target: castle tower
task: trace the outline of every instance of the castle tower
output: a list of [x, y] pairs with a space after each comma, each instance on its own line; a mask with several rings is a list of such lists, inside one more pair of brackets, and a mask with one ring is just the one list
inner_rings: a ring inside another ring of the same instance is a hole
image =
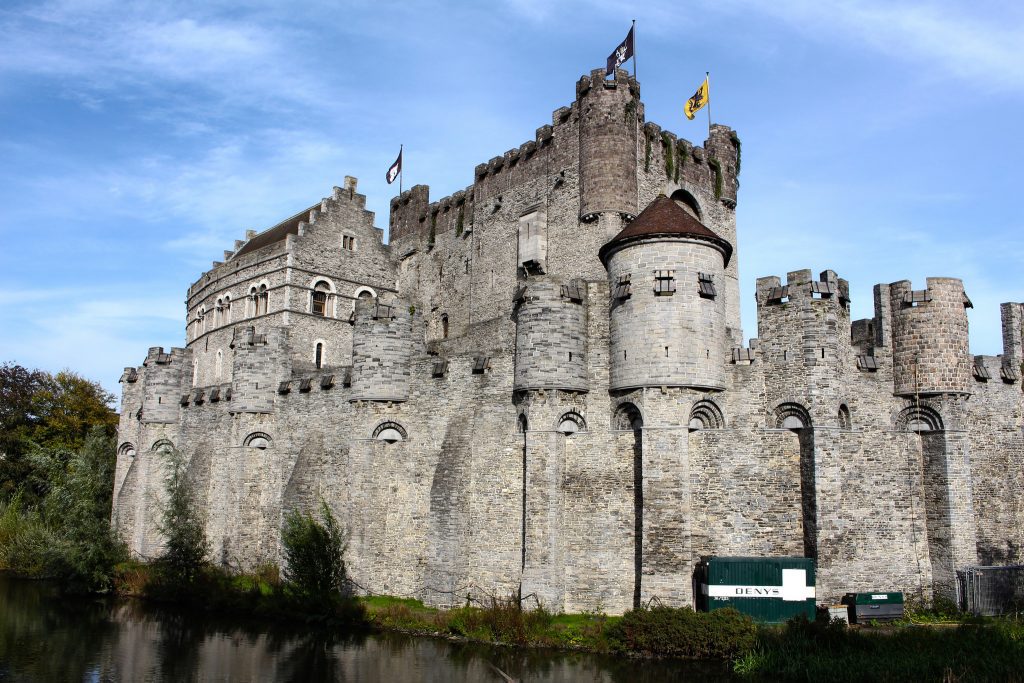
[[611, 80], [605, 79], [605, 69], [597, 69], [577, 83], [577, 106], [580, 118], [579, 130], [580, 150], [580, 217], [587, 221], [606, 213], [635, 215], [637, 211], [637, 115], [640, 104], [638, 83], [624, 70], [617, 70]]
[[352, 361], [352, 400], [393, 401], [406, 401], [409, 391], [412, 338], [410, 313], [397, 302], [390, 306], [368, 297], [362, 297], [356, 301]]
[[516, 357], [514, 379], [514, 390], [557, 389], [579, 391], [587, 391], [585, 285], [577, 281], [565, 283], [556, 278], [532, 278], [517, 292], [517, 306], [515, 310], [516, 332]]
[[608, 272], [612, 300], [610, 318], [610, 389], [617, 390], [645, 387], [675, 386], [705, 389], [724, 389], [727, 341], [725, 296], [721, 290], [724, 272], [732, 251], [731, 246], [670, 199], [660, 196], [645, 209], [636, 220], [600, 249], [600, 257]]
[[179, 416], [181, 390], [184, 368], [187, 364], [187, 359], [191, 354], [183, 348], [173, 348], [169, 354], [164, 353], [163, 347], [151, 347], [144, 362], [142, 412], [140, 420], [143, 424], [177, 424]]
[[971, 394], [972, 361], [968, 344], [968, 321], [965, 308], [969, 303], [961, 280], [952, 278], [927, 278], [927, 289], [914, 291], [909, 280], [890, 284], [894, 384], [894, 393], [906, 397], [934, 394]]
[[279, 383], [290, 378], [291, 371], [287, 346], [288, 332], [281, 328], [269, 328], [265, 334], [259, 334], [253, 326], [235, 327], [231, 347], [234, 351], [232, 370], [232, 390], [231, 413], [269, 413], [274, 411], [274, 401]]

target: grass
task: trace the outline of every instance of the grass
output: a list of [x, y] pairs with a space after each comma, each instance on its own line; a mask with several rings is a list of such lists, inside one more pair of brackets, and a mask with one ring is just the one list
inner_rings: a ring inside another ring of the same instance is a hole
[[734, 672], [745, 677], [783, 681], [889, 681], [893, 682], [942, 681], [947, 683], [1004, 682], [1024, 681], [1024, 625], [1008, 620], [977, 620], [950, 628], [904, 623], [877, 628], [848, 628], [840, 622], [812, 622], [795, 620], [782, 627], [760, 629], [754, 647], [734, 659]]

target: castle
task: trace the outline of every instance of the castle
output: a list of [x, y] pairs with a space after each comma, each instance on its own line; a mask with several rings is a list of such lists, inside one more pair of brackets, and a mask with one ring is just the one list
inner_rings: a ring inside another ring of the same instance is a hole
[[1003, 356], [970, 356], [966, 293], [959, 279], [930, 278], [923, 289], [904, 281], [874, 286], [874, 318], [850, 321], [848, 283], [834, 272], [801, 270], [757, 281], [758, 337], [744, 344], [740, 327], [736, 220], [740, 143], [732, 129], [715, 124], [701, 147], [645, 121], [639, 85], [626, 71], [581, 77], [573, 104], [558, 109], [532, 140], [476, 167], [471, 187], [434, 202], [421, 184], [391, 200], [388, 244], [350, 176], [329, 197], [264, 232], [249, 232], [187, 290], [186, 348], [151, 348], [142, 366], [125, 369], [112, 521], [135, 554], [148, 558], [160, 553], [159, 510], [169, 449], [183, 453], [216, 561], [237, 567], [279, 560], [281, 519], [291, 509], [313, 510], [323, 499], [347, 528], [349, 575], [364, 589], [450, 606], [472, 595], [531, 595], [552, 610], [620, 612], [656, 598], [666, 604], [694, 604], [694, 565], [705, 555], [806, 556], [816, 559], [818, 600], [834, 599], [848, 590], [901, 590], [924, 598], [952, 594], [959, 567], [1024, 561], [1023, 304], [1002, 304]]

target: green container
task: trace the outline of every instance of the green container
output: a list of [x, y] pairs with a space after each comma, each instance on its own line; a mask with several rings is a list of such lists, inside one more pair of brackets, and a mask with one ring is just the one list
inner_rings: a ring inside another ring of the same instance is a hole
[[866, 623], [872, 621], [890, 621], [904, 618], [904, 597], [902, 592], [864, 592], [862, 593], [848, 593], [842, 598], [842, 603], [847, 605], [850, 613], [850, 623]]
[[697, 568], [695, 587], [698, 609], [709, 611], [730, 607], [750, 616], [756, 621], [763, 623], [780, 623], [802, 614], [812, 621], [815, 617], [815, 570], [813, 560], [808, 558], [724, 557], [703, 557]]

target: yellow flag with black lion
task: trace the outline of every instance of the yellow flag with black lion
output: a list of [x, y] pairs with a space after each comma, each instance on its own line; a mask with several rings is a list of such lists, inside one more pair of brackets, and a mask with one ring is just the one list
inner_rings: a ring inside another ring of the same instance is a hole
[[691, 120], [694, 119], [695, 113], [706, 105], [709, 100], [709, 91], [708, 76], [690, 99], [688, 99], [684, 106], [684, 112], [687, 118]]

